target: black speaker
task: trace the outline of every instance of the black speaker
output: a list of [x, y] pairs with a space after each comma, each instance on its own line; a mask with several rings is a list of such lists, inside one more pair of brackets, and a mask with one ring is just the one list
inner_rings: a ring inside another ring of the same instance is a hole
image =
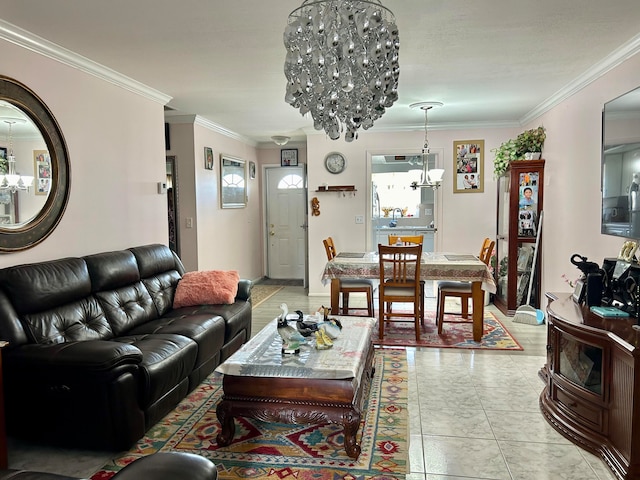
[[599, 306], [601, 305], [603, 289], [603, 278], [602, 274], [598, 273], [588, 273], [586, 281], [586, 293], [585, 298], [587, 306]]

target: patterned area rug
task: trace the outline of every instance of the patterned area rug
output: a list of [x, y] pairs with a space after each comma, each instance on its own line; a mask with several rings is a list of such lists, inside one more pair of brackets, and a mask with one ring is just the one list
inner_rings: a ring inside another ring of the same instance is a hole
[[[429, 310], [425, 315], [425, 327], [421, 330], [420, 342], [416, 342], [413, 322], [392, 322], [385, 327], [384, 339], [380, 342], [377, 329], [374, 335], [374, 343], [378, 345], [393, 346], [405, 346], [447, 348], [482, 349], [511, 350], [523, 350], [523, 348], [500, 321], [491, 313], [485, 311], [483, 336], [480, 343], [473, 340], [472, 324], [444, 323], [442, 335], [438, 335], [435, 320], [435, 312]], [[455, 320], [455, 315], [445, 315], [445, 319], [450, 318]]]
[[254, 309], [262, 303], [277, 293], [284, 288], [283, 286], [271, 285], [264, 285], [261, 284], [253, 286], [251, 292], [252, 308]]
[[222, 394], [221, 375], [213, 374], [171, 413], [155, 426], [127, 453], [116, 458], [92, 476], [90, 480], [105, 480], [111, 478], [118, 470], [140, 457], [159, 451], [182, 451], [196, 453], [212, 460], [217, 466], [220, 480], [252, 479], [291, 480], [404, 480], [407, 466], [408, 406], [408, 375], [406, 353], [401, 349], [379, 349], [375, 356], [375, 373], [363, 414], [363, 421], [358, 433], [362, 451], [357, 461], [349, 458], [344, 451], [342, 427], [334, 425], [291, 425], [267, 423], [245, 418], [236, 419], [236, 434], [231, 446], [218, 447], [215, 440], [219, 427], [215, 412], [215, 408]]

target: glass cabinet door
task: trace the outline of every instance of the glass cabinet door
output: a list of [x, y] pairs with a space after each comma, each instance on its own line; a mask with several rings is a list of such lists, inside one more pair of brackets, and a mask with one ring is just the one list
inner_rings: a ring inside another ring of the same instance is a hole
[[559, 332], [559, 352], [556, 368], [556, 372], [564, 377], [569, 381], [597, 395], [601, 395], [603, 391], [602, 380], [603, 348], [585, 343], [563, 332]]

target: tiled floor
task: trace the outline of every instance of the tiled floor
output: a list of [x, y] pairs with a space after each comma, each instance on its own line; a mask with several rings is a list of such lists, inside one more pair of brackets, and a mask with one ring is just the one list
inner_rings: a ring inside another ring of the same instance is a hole
[[[413, 348], [407, 350], [410, 373], [409, 405], [410, 425], [409, 480], [470, 480], [479, 479], [514, 480], [614, 480], [613, 476], [600, 459], [575, 446], [553, 430], [542, 417], [538, 405], [538, 398], [543, 386], [537, 372], [545, 361], [546, 327], [511, 322], [493, 306], [486, 307], [499, 317], [524, 348], [519, 352]], [[88, 476], [102, 466], [113, 455], [109, 453], [48, 449], [10, 441], [10, 467], [29, 468], [71, 475]], [[253, 310], [254, 334], [278, 314], [280, 303], [287, 303], [289, 310], [313, 311], [329, 302], [329, 297], [308, 297], [303, 287], [286, 287]], [[427, 298], [427, 308], [435, 309], [435, 299]]]

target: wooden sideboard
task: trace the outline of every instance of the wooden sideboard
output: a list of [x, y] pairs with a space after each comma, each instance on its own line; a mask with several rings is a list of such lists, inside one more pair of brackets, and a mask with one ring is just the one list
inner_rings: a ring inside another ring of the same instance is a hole
[[569, 294], [546, 293], [550, 302], [547, 308], [547, 362], [539, 373], [546, 385], [540, 397], [540, 407], [547, 421], [559, 432], [574, 443], [601, 457], [619, 479], [640, 480], [640, 330], [636, 328], [636, 318], [602, 318], [590, 312], [588, 307], [577, 305]]

